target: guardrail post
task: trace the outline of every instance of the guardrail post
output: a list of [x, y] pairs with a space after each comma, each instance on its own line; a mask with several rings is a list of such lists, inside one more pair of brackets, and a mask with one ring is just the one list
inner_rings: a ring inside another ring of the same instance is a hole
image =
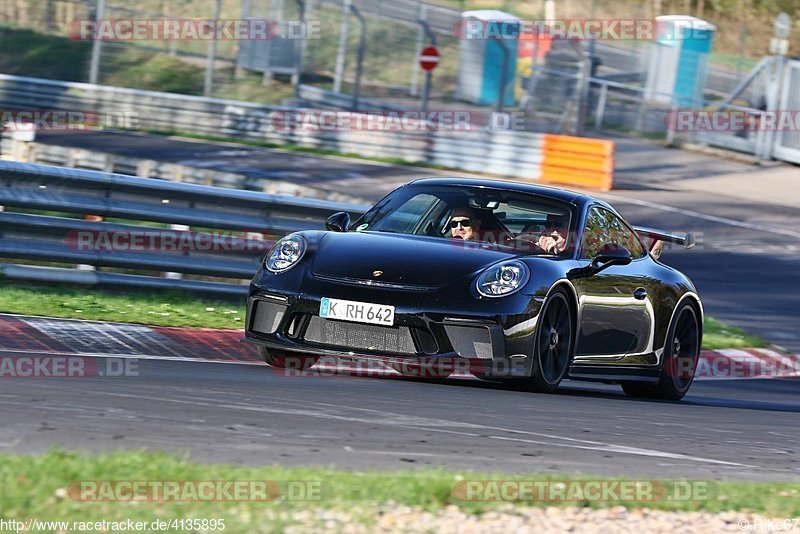
[[577, 104], [575, 126], [573, 131], [574, 135], [582, 135], [585, 126], [588, 103], [592, 65], [591, 57], [582, 56], [582, 60], [580, 64], [580, 69], [577, 84], [576, 92]]
[[[782, 108], [782, 102], [784, 78], [784, 70], [786, 63], [785, 55], [775, 55], [769, 70], [768, 87], [766, 94], [767, 106], [767, 111], [774, 111]], [[781, 142], [782, 133], [769, 130], [764, 132], [763, 141], [763, 150], [755, 152], [758, 160], [768, 160], [772, 158], [773, 151], [776, 145]]]
[[[183, 274], [178, 272], [163, 272], [162, 275], [163, 278], [175, 280], [179, 280], [183, 279]], [[190, 230], [190, 226], [178, 224], [170, 224], [168, 228], [172, 231], [179, 232], [188, 231]]]
[[[251, 4], [251, 0], [242, 0], [241, 17], [242, 20], [247, 20], [250, 18]], [[239, 66], [237, 60], [237, 65], [235, 68], [235, 73], [234, 75], [235, 79], [243, 79], [246, 74], [246, 69]]]
[[[204, 86], [204, 96], [211, 96], [213, 91], [213, 84], [214, 64], [216, 56], [217, 45], [217, 41], [216, 37], [209, 42], [206, 63]], [[219, 21], [221, 12], [221, 0], [215, 0], [214, 17], [215, 24]]]
[[12, 160], [22, 162], [34, 162], [35, 156], [35, 147], [34, 143], [35, 139], [35, 131], [12, 131], [10, 138], [11, 145], [10, 156]]
[[528, 100], [527, 105], [529, 106], [530, 114], [530, 122], [536, 122], [536, 106], [535, 95], [537, 87], [538, 79], [537, 71], [539, 67], [536, 63], [535, 59], [538, 52], [535, 52], [534, 56], [534, 60], [531, 67], [531, 74], [528, 86]]
[[645, 97], [644, 93], [639, 93], [639, 100], [637, 110], [636, 121], [635, 128], [637, 132], [641, 132], [643, 128], [644, 114], [646, 104]]
[[[675, 142], [675, 129], [672, 124], [667, 124], [666, 142], [668, 146], [673, 146]], [[673, 118], [674, 121], [678, 108], [676, 101], [673, 99], [670, 110], [672, 119]]]
[[[94, 84], [98, 84], [100, 58], [102, 46], [102, 40], [98, 38], [98, 35], [95, 35], [92, 44], [92, 50], [90, 62], [90, 68], [89, 83]], [[94, 18], [95, 21], [99, 21], [103, 20], [105, 8], [105, 0], [98, 0]]]
[[136, 176], [143, 178], [150, 178], [150, 174], [153, 166], [155, 162], [152, 160], [142, 160], [137, 163]]
[[296, 64], [297, 71], [292, 77], [292, 83], [298, 92], [304, 66], [307, 39], [308, 23], [310, 12], [312, 8], [311, 2], [314, 0], [295, 0], [298, 6], [303, 27], [304, 34], [299, 46], [295, 45], [296, 50], [298, 47]]
[[[433, 70], [427, 70], [425, 74], [425, 80], [422, 98], [422, 112], [428, 112], [428, 106], [432, 81]], [[436, 36], [426, 21], [420, 19], [418, 22], [422, 27], [429, 39], [431, 46], [437, 46], [437, 41]], [[417, 55], [417, 64], [419, 64], [419, 52]]]
[[[269, 39], [266, 41], [264, 50], [266, 62], [265, 69], [262, 78], [262, 86], [269, 86], [273, 80], [273, 73], [271, 69], [272, 49], [272, 43], [274, 39], [271, 34]], [[269, 14], [270, 22], [273, 24], [280, 20], [282, 21], [284, 17], [285, 7], [285, 0], [270, 0]]]
[[333, 92], [340, 93], [345, 68], [347, 49], [347, 44], [349, 32], [349, 20], [351, 9], [351, 0], [343, 0], [342, 23], [340, 31], [339, 42], [336, 60], [333, 89]]
[[[411, 80], [409, 92], [411, 96], [418, 96], [418, 87], [420, 66], [418, 59], [422, 51], [424, 42], [425, 35], [429, 30], [426, 26], [422, 26], [421, 30], [418, 35], [415, 46], [415, 52], [412, 67]], [[420, 3], [418, 6], [418, 21], [425, 21], [427, 14], [427, 5]]]
[[[88, 264], [77, 264], [75, 267], [76, 270], [81, 271], [96, 271], [96, 267], [92, 265]], [[97, 222], [103, 222], [103, 217], [96, 215], [84, 215], [82, 219], [86, 221]]]
[[601, 84], [600, 95], [595, 113], [595, 130], [601, 130], [604, 117], [605, 109], [607, 100], [608, 90], [608, 84]]
[[362, 73], [363, 75], [363, 61], [366, 44], [366, 21], [360, 10], [353, 5], [351, 5], [351, 10], [358, 20], [360, 25], [360, 33], [359, 44], [357, 52], [357, 60], [355, 86], [353, 96], [353, 109], [357, 111], [359, 107]]

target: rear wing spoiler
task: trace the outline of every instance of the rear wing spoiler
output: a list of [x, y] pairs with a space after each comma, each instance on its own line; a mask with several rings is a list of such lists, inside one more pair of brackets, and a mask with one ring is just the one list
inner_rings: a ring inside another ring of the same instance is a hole
[[634, 227], [634, 229], [643, 240], [652, 254], [657, 258], [661, 255], [663, 243], [666, 242], [682, 245], [687, 249], [695, 247], [696, 241], [694, 233], [690, 232], [683, 235], [674, 234], [650, 228], [642, 227]]

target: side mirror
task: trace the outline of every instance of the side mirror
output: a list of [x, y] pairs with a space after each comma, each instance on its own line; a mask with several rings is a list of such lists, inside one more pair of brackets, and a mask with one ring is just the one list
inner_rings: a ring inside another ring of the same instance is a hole
[[614, 265], [619, 265], [621, 266], [630, 264], [632, 260], [632, 255], [628, 249], [620, 245], [608, 243], [604, 245], [600, 249], [598, 253], [593, 259], [591, 264], [587, 266], [573, 269], [567, 273], [567, 278], [571, 280], [590, 277]]
[[632, 260], [632, 254], [628, 249], [620, 245], [612, 244], [604, 244], [592, 261], [592, 266], [596, 273], [611, 266], [618, 265], [622, 266], [630, 264]]
[[349, 213], [345, 212], [337, 212], [330, 216], [327, 220], [325, 225], [328, 230], [338, 232], [345, 232], [350, 225], [350, 217]]

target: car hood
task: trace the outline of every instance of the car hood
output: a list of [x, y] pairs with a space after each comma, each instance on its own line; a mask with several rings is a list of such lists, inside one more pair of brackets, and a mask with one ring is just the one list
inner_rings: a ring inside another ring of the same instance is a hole
[[[317, 243], [311, 266], [312, 274], [332, 277], [379, 281], [389, 283], [428, 286], [441, 286], [465, 277], [472, 277], [485, 267], [502, 260], [517, 257], [513, 252], [484, 246], [479, 243], [442, 238], [371, 232], [327, 232]], [[378, 271], [382, 271], [379, 276], [374, 275]]]

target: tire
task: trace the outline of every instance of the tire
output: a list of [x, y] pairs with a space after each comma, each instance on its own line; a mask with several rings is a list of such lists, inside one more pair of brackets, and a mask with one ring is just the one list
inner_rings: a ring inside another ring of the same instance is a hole
[[674, 401], [682, 399], [688, 391], [694, 378], [700, 351], [701, 328], [697, 312], [691, 303], [683, 303], [675, 314], [673, 321], [669, 327], [664, 350], [664, 359], [658, 384], [622, 383], [622, 389], [628, 395], [634, 397], [654, 398]]
[[555, 392], [567, 374], [573, 357], [575, 338], [575, 319], [571, 308], [568, 294], [562, 289], [556, 289], [546, 300], [540, 312], [534, 342], [531, 375], [528, 381], [528, 389], [535, 392], [550, 393]]
[[283, 354], [275, 353], [263, 347], [259, 347], [259, 351], [264, 361], [272, 367], [282, 369], [289, 369], [299, 371], [304, 371], [309, 369], [318, 361], [319, 357], [315, 356], [298, 355], [294, 354]]

